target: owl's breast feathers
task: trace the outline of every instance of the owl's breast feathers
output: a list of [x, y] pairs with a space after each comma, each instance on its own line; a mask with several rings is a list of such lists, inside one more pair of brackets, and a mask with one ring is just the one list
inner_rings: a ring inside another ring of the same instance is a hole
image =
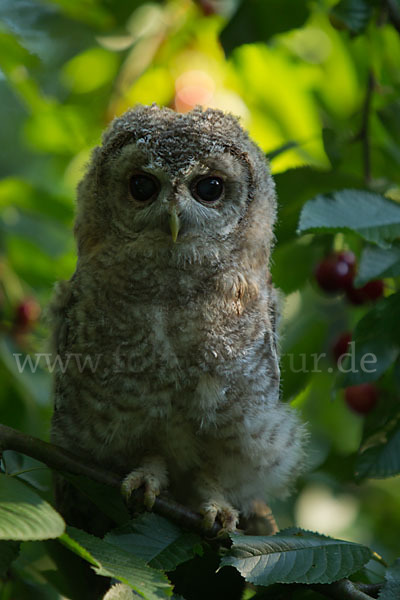
[[77, 394], [82, 395], [82, 380], [91, 396], [109, 397], [107, 401], [129, 406], [155, 404], [154, 414], [160, 416], [163, 406], [168, 413], [174, 395], [185, 389], [185, 402], [192, 402], [191, 394], [204, 374], [209, 374], [224, 378], [229, 374], [233, 386], [237, 379], [253, 377], [254, 364], [253, 353], [261, 351], [265, 364], [273, 362], [275, 375], [277, 371], [277, 359], [271, 350], [273, 342], [270, 305], [273, 291], [268, 282], [246, 277], [235, 268], [224, 268], [219, 270], [181, 269], [177, 266], [155, 265], [147, 261], [140, 265], [131, 265], [121, 262], [111, 264], [97, 255], [95, 264], [81, 263], [65, 291], [66, 305], [60, 312], [60, 319], [64, 325], [57, 328], [64, 333], [57, 341], [58, 350], [64, 357], [71, 355], [79, 358], [70, 360], [65, 373], [60, 372], [57, 377], [76, 385]]
[[[240, 357], [272, 329], [270, 309], [274, 291], [267, 278], [267, 271], [252, 271], [244, 265], [242, 270], [237, 264], [222, 264], [215, 266], [187, 265], [183, 268], [177, 264], [160, 263], [145, 258], [135, 264], [128, 257], [123, 260], [110, 260], [109, 252], [95, 257], [95, 261], [81, 263], [72, 282], [74, 301], [71, 305], [72, 320], [79, 323], [73, 339], [73, 344], [77, 351], [82, 351], [95, 341], [104, 350], [113, 352], [122, 345], [139, 354], [136, 358], [138, 371], [158, 370], [160, 360], [176, 369], [196, 366], [207, 371], [225, 362]], [[144, 362], [143, 354], [150, 352], [155, 362], [139, 368]]]

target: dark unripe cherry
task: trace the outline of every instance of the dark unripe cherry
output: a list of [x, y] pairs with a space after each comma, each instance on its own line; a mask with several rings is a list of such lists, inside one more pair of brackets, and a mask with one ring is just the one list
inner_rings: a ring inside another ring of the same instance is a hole
[[315, 272], [315, 278], [320, 288], [324, 291], [330, 293], [338, 292], [347, 289], [352, 283], [355, 271], [356, 259], [352, 252], [344, 251], [333, 253], [324, 258], [317, 266]]
[[356, 413], [364, 415], [369, 413], [373, 409], [377, 402], [379, 396], [378, 389], [374, 383], [364, 383], [358, 385], [347, 387], [345, 390], [345, 400], [349, 408]]
[[38, 303], [35, 298], [26, 298], [21, 302], [17, 305], [16, 310], [14, 323], [17, 330], [21, 332], [26, 332], [31, 329], [38, 319], [40, 314], [40, 307]]
[[348, 347], [352, 339], [352, 335], [351, 332], [344, 332], [337, 338], [332, 348], [332, 353], [336, 364], [337, 364], [342, 355], [348, 353]]
[[368, 302], [373, 302], [379, 299], [383, 295], [384, 289], [384, 282], [381, 280], [375, 280], [369, 282], [360, 288], [354, 288], [351, 284], [346, 290], [346, 297], [352, 304], [356, 305], [360, 305], [364, 304]]
[[217, 13], [216, 7], [215, 7], [214, 3], [209, 0], [199, 0], [199, 4], [205, 16], [209, 16], [213, 15]]

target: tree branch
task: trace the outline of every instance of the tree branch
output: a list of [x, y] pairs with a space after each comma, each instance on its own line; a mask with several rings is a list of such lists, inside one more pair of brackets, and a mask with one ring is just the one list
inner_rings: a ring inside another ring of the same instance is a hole
[[[31, 457], [45, 464], [54, 470], [84, 476], [99, 483], [120, 489], [123, 478], [126, 473], [113, 473], [91, 463], [89, 457], [82, 461], [82, 456], [77, 456], [61, 447], [48, 443], [4, 425], [0, 425], [0, 451], [13, 450]], [[156, 499], [153, 508], [154, 512], [171, 520], [180, 526], [212, 538], [216, 537], [221, 531], [221, 526], [217, 523], [209, 530], [205, 531], [202, 521], [202, 517], [188, 508], [160, 494]], [[257, 507], [256, 516], [264, 522], [264, 535], [270, 535], [278, 531], [278, 527], [271, 511], [265, 504], [261, 503], [261, 508]], [[132, 498], [130, 504], [135, 505], [142, 504], [143, 490], [138, 490], [132, 494]]]
[[[86, 459], [83, 463], [82, 458], [56, 445], [48, 443], [4, 425], [0, 425], [0, 447], [1, 451], [12, 450], [24, 454], [44, 463], [52, 469], [59, 471], [87, 477], [95, 481], [115, 488], [120, 489], [124, 474], [117, 474], [107, 471], [96, 465], [92, 464]], [[221, 529], [220, 525], [215, 524], [212, 529], [205, 532], [200, 515], [166, 497], [158, 496], [153, 507], [154, 512], [171, 520], [183, 527], [211, 537], [217, 536]], [[134, 502], [140, 502], [143, 492], [139, 489], [134, 495]]]
[[[44, 463], [49, 467], [57, 471], [70, 473], [87, 477], [97, 482], [119, 489], [124, 475], [112, 473], [86, 461], [82, 463], [82, 458], [56, 445], [48, 443], [4, 425], [0, 425], [0, 453], [7, 450], [12, 450], [24, 454]], [[153, 507], [154, 512], [171, 520], [181, 526], [204, 535], [215, 538], [221, 530], [220, 525], [215, 524], [211, 530], [205, 532], [202, 523], [202, 519], [200, 515], [164, 496], [158, 496]], [[380, 589], [379, 585], [370, 586], [362, 584], [357, 584], [345, 579], [331, 584], [321, 584], [310, 586], [324, 596], [338, 600], [371, 600]], [[271, 527], [277, 529], [272, 513], [267, 514], [268, 510], [264, 508], [265, 514], [259, 516], [264, 516], [269, 519]], [[143, 492], [139, 490], [135, 494], [135, 502], [139, 502]], [[373, 594], [368, 596], [367, 592]]]
[[361, 591], [373, 598], [378, 598], [379, 594], [382, 589], [383, 585], [383, 581], [382, 583], [369, 584], [359, 583], [356, 584], [357, 588]]

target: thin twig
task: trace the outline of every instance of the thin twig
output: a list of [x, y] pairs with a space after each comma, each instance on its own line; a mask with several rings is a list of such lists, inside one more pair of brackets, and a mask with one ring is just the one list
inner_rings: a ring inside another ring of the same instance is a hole
[[356, 138], [361, 141], [362, 147], [364, 179], [367, 186], [371, 183], [371, 157], [370, 134], [370, 114], [372, 97], [375, 85], [375, 78], [371, 69], [369, 70], [367, 80], [367, 88], [363, 107], [361, 128]]
[[360, 586], [347, 579], [343, 579], [330, 584], [317, 584], [311, 586], [314, 590], [325, 596], [334, 600], [370, 600], [375, 597], [363, 592]]

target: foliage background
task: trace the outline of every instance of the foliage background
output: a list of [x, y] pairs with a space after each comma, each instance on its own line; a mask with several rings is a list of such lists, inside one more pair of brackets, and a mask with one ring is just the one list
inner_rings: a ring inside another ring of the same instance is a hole
[[[338, 333], [351, 330], [372, 307], [350, 305], [342, 296], [327, 296], [314, 284], [314, 266], [332, 249], [350, 249], [360, 258], [365, 250], [365, 242], [351, 230], [320, 234], [296, 234], [301, 207], [314, 196], [345, 188], [369, 189], [399, 201], [400, 136], [400, 35], [389, 19], [386, 2], [315, 0], [254, 0], [242, 3], [232, 0], [173, 0], [147, 3], [139, 0], [2, 0], [0, 4], [0, 104], [1, 108], [0, 203], [0, 299], [2, 320], [0, 346], [0, 422], [48, 440], [51, 411], [51, 376], [42, 362], [34, 374], [27, 369], [19, 373], [13, 353], [28, 354], [45, 351], [46, 327], [40, 320], [20, 326], [20, 306], [33, 298], [44, 310], [56, 281], [71, 277], [75, 267], [75, 250], [72, 234], [75, 189], [90, 153], [108, 122], [137, 102], [163, 104], [184, 112], [199, 104], [234, 112], [269, 156], [277, 184], [280, 208], [272, 270], [274, 281], [287, 296], [283, 319], [283, 398], [302, 411], [311, 431], [310, 471], [299, 484], [298, 492], [290, 501], [273, 507], [280, 526], [296, 525], [368, 545], [391, 562], [399, 555], [400, 479], [372, 479], [355, 482], [354, 467], [361, 442], [381, 424], [397, 418], [400, 379], [396, 351], [381, 369], [379, 404], [366, 420], [346, 407], [331, 352]], [[48, 598], [59, 598], [44, 573], [55, 568], [43, 545], [25, 542], [13, 568], [21, 583]], [[44, 468], [23, 476], [49, 497], [50, 473]], [[386, 280], [386, 297], [397, 290], [400, 260], [396, 243], [397, 267]], [[8, 470], [31, 468], [33, 461], [10, 454]], [[383, 572], [379, 564], [370, 563], [367, 570], [372, 580]], [[327, 353], [315, 373], [312, 360], [313, 353]], [[307, 357], [307, 372], [294, 372], [299, 368], [302, 353]]]

